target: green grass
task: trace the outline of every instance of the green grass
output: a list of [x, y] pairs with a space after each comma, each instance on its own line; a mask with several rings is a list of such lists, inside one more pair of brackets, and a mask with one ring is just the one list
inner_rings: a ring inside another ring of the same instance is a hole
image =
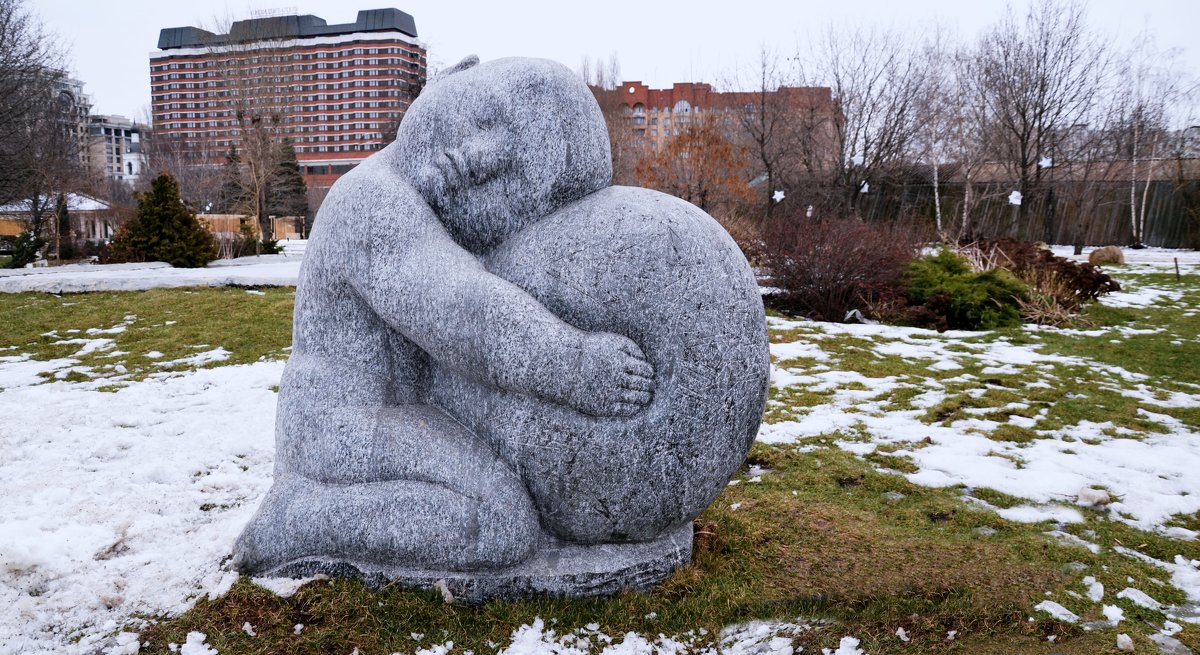
[[[1060, 594], [1076, 582], [1063, 568], [1069, 561], [1092, 560], [1087, 552], [1050, 543], [1037, 528], [1012, 523], [963, 505], [957, 489], [933, 490], [913, 486], [897, 476], [877, 473], [871, 465], [835, 448], [805, 454], [792, 449], [757, 446], [750, 460], [771, 469], [759, 482], [732, 486], [696, 522], [698, 538], [694, 560], [651, 594], [629, 593], [610, 599], [543, 599], [517, 603], [493, 601], [480, 606], [444, 604], [437, 594], [392, 589], [374, 593], [353, 580], [312, 583], [292, 598], [282, 599], [244, 580], [218, 601], [201, 600], [191, 612], [143, 631], [153, 653], [182, 642], [189, 631], [200, 630], [221, 653], [281, 652], [306, 653], [347, 652], [357, 647], [360, 653], [412, 652], [418, 647], [454, 640], [456, 652], [494, 652], [490, 644], [506, 645], [513, 630], [538, 618], [555, 621], [560, 634], [593, 623], [619, 640], [623, 633], [680, 635], [702, 628], [715, 635], [726, 625], [757, 619], [824, 619], [834, 622], [807, 633], [796, 643], [810, 653], [835, 646], [845, 633], [859, 636], [868, 652], [986, 652], [990, 648], [1038, 648], [1048, 634], [1060, 635], [1067, 652], [1092, 652], [1108, 641], [1044, 618], [1029, 623], [1030, 608], [1050, 590]], [[903, 645], [894, 634], [902, 626], [913, 641]], [[248, 621], [260, 635], [252, 640], [241, 628]], [[949, 629], [960, 633], [953, 643], [945, 639]], [[997, 531], [981, 537], [980, 526]], [[296, 623], [306, 626], [298, 636], [293, 632]]]
[[[1083, 576], [1095, 576], [1106, 588], [1104, 603], [1122, 606], [1128, 619], [1119, 628], [1133, 637], [1139, 652], [1157, 652], [1149, 638], [1166, 617], [1114, 597], [1125, 586], [1141, 589], [1168, 605], [1186, 601], [1163, 571], [1115, 550], [1129, 548], [1166, 562], [1178, 555], [1200, 560], [1200, 544], [1136, 529], [1105, 512], [1084, 510], [1084, 521], [1062, 529], [1099, 547], [1099, 554], [1046, 535], [1055, 525], [1008, 522], [976, 501], [1001, 508], [1030, 504], [1024, 499], [987, 488], [926, 488], [909, 483], [923, 441], [884, 443], [860, 457], [838, 446], [875, 440], [862, 420], [853, 427], [774, 447], [756, 443], [747, 464], [768, 469], [755, 484], [743, 473], [697, 521], [695, 558], [652, 593], [625, 593], [609, 599], [551, 599], [447, 605], [434, 593], [391, 588], [375, 592], [350, 579], [311, 583], [291, 598], [280, 598], [244, 578], [218, 600], [202, 599], [181, 617], [158, 617], [142, 632], [143, 652], [163, 652], [198, 629], [220, 653], [405, 653], [453, 640], [452, 655], [492, 653], [507, 646], [513, 631], [540, 618], [560, 635], [594, 623], [619, 643], [626, 632], [690, 640], [696, 653], [712, 645], [723, 627], [754, 620], [784, 620], [813, 625], [793, 640], [806, 654], [836, 647], [842, 635], [856, 635], [867, 653], [1111, 653], [1118, 630], [1067, 626], [1031, 609], [1044, 598], [1059, 602], [1088, 621], [1100, 620], [1100, 605], [1084, 598]], [[953, 353], [961, 369], [929, 370], [934, 360], [876, 352], [885, 340], [844, 334], [814, 322], [771, 332], [771, 342], [810, 341], [829, 357], [775, 363], [801, 376], [829, 370], [846, 374], [845, 381], [816, 390], [802, 384], [772, 389], [766, 422], [800, 421], [817, 409], [831, 409], [867, 418], [897, 414], [933, 427], [980, 432], [995, 441], [993, 454], [1025, 467], [1026, 446], [1089, 422], [1111, 427], [1080, 436], [1079, 448], [1098, 439], [1151, 437], [1168, 429], [1143, 411], [1171, 416], [1194, 429], [1200, 428], [1200, 409], [1165, 408], [1129, 394], [1138, 390], [1163, 401], [1172, 392], [1197, 394], [1200, 377], [1200, 317], [1182, 315], [1200, 306], [1200, 276], [1130, 276], [1121, 283], [1175, 289], [1183, 294], [1179, 306], [1168, 308], [1088, 308], [1085, 317], [1102, 335], [1010, 329], [953, 341], [932, 333], [910, 340]], [[67, 381], [135, 380], [162, 369], [144, 355], [159, 350], [167, 361], [221, 346], [233, 354], [216, 366], [286, 357], [293, 290], [198, 289], [66, 296], [0, 294], [0, 311], [9, 319], [0, 340], [0, 356], [27, 353], [36, 359], [69, 358], [80, 346], [53, 343], [68, 338], [112, 338], [112, 348], [84, 355], [64, 374]], [[981, 359], [979, 352], [1002, 341], [1066, 360], [1005, 367]], [[1200, 514], [1176, 515], [1167, 524], [1200, 531]], [[1200, 652], [1200, 631], [1190, 624], [1176, 638]], [[86, 336], [87, 328], [106, 328], [127, 323], [125, 332]], [[1107, 367], [1118, 367], [1145, 378], [1127, 381]], [[1162, 329], [1152, 334], [1124, 335], [1122, 329]], [[241, 628], [251, 623], [259, 636], [251, 638]], [[900, 642], [896, 628], [904, 628], [911, 642]], [[603, 646], [590, 631], [593, 653]]]
[[[254, 294], [240, 288], [198, 288], [194, 289], [76, 294], [60, 296], [48, 294], [0, 294], [0, 315], [5, 316], [5, 330], [0, 331], [0, 356], [27, 354], [34, 360], [73, 359], [77, 362], [58, 372], [76, 382], [100, 376], [116, 385], [160, 372], [193, 369], [193, 365], [162, 364], [221, 347], [232, 354], [221, 365], [249, 363], [266, 358], [284, 358], [291, 341], [291, 317], [294, 298], [293, 288], [265, 288]], [[62, 341], [111, 339], [107, 347], [77, 356], [83, 344]], [[88, 333], [88, 329], [107, 330], [123, 325], [125, 330], [114, 333]], [[54, 378], [54, 371], [44, 377]]]

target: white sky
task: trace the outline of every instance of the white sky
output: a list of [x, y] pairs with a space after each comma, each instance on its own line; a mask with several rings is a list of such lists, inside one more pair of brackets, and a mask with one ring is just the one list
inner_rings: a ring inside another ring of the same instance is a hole
[[[746, 68], [764, 45], [789, 55], [810, 36], [830, 25], [871, 24], [916, 32], [938, 23], [967, 41], [1001, 16], [1006, 3], [995, 0], [858, 0], [850, 2], [803, 0], [764, 0], [665, 2], [603, 0], [581, 3], [564, 0], [518, 0], [482, 2], [446, 0], [202, 0], [184, 3], [177, 0], [33, 0], [29, 5], [69, 47], [72, 72], [92, 96], [94, 113], [143, 118], [149, 113], [148, 56], [156, 47], [160, 28], [213, 25], [248, 17], [255, 10], [290, 8], [320, 16], [330, 24], [354, 22], [358, 10], [394, 6], [414, 16], [420, 38], [426, 44], [433, 67], [452, 64], [472, 52], [484, 59], [518, 55], [551, 58], [577, 70], [583, 56], [606, 59], [615, 52], [619, 58], [623, 80], [641, 80], [658, 89], [676, 81], [719, 82], [730, 78], [738, 61]], [[1091, 0], [1088, 13], [1093, 27], [1119, 45], [1127, 45], [1138, 32], [1150, 31], [1160, 48], [1183, 48], [1181, 63], [1194, 75], [1200, 74], [1200, 46], [1195, 39], [1200, 20], [1200, 0]], [[1014, 0], [1014, 7], [1024, 8], [1029, 0]]]

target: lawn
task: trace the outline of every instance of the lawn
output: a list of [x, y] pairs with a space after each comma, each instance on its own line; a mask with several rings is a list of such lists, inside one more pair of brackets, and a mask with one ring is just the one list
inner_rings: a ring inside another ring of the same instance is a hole
[[[601, 599], [446, 604], [437, 593], [390, 588], [374, 592], [351, 580], [318, 580], [281, 594], [223, 570], [223, 558], [270, 481], [274, 392], [290, 340], [291, 288], [201, 289], [67, 295], [0, 294], [7, 329], [0, 336], [0, 400], [8, 420], [0, 435], [0, 493], [17, 507], [0, 520], [0, 602], [15, 611], [0, 618], [1, 650], [121, 651], [141, 641], [143, 653], [209, 647], [223, 653], [493, 653], [668, 653], [724, 651], [767, 653], [1115, 653], [1118, 633], [1130, 636], [1139, 652], [1156, 652], [1155, 643], [1200, 648], [1200, 275], [1170, 276], [1116, 268], [1125, 290], [1088, 309], [1079, 325], [1068, 329], [1028, 327], [987, 333], [946, 333], [873, 325], [839, 325], [770, 317], [774, 381], [763, 427], [746, 466], [697, 522], [695, 559], [654, 592]], [[1104, 490], [1111, 502], [1091, 507], [1076, 502], [1082, 489]]]

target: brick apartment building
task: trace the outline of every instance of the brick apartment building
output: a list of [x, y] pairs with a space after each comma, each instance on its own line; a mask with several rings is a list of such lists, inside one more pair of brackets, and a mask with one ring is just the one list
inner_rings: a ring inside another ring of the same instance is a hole
[[231, 147], [238, 147], [248, 125], [261, 120], [270, 121], [276, 133], [291, 139], [309, 189], [327, 189], [337, 178], [392, 140], [401, 116], [420, 91], [426, 81], [426, 47], [418, 40], [414, 17], [397, 9], [360, 10], [354, 23], [328, 25], [324, 19], [311, 15], [265, 16], [234, 22], [227, 34], [216, 34], [193, 26], [161, 29], [157, 51], [150, 54], [152, 113], [156, 136], [168, 138], [203, 164], [220, 164]]
[[780, 103], [793, 118], [801, 112], [813, 115], [816, 123], [824, 125], [831, 136], [838, 112], [829, 87], [783, 87], [765, 94], [758, 92], [716, 92], [708, 83], [674, 83], [670, 89], [652, 89], [639, 81], [627, 81], [616, 87], [631, 120], [631, 129], [657, 147], [662, 145], [666, 139], [680, 131], [700, 114], [715, 112], [725, 116], [733, 116], [735, 112], [754, 113], [762, 102]]

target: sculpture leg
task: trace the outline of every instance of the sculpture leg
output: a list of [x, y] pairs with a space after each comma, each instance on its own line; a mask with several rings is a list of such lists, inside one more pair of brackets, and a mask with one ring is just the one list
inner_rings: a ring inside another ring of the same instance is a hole
[[277, 480], [257, 513], [235, 545], [235, 567], [246, 573], [263, 573], [288, 562], [307, 557], [386, 564], [400, 562], [406, 566], [451, 570], [465, 570], [505, 567], [519, 562], [529, 556], [533, 546], [527, 527], [512, 519], [513, 498], [471, 499], [439, 485], [409, 481], [396, 481], [335, 486], [292, 476]]
[[421, 404], [371, 409], [353, 408], [318, 408], [289, 412], [281, 426], [275, 482], [258, 512], [235, 546], [235, 564], [246, 573], [263, 572], [300, 557], [320, 557], [455, 570], [506, 566], [520, 562], [534, 551], [539, 531], [536, 513], [521, 480], [485, 444], [441, 411]]

